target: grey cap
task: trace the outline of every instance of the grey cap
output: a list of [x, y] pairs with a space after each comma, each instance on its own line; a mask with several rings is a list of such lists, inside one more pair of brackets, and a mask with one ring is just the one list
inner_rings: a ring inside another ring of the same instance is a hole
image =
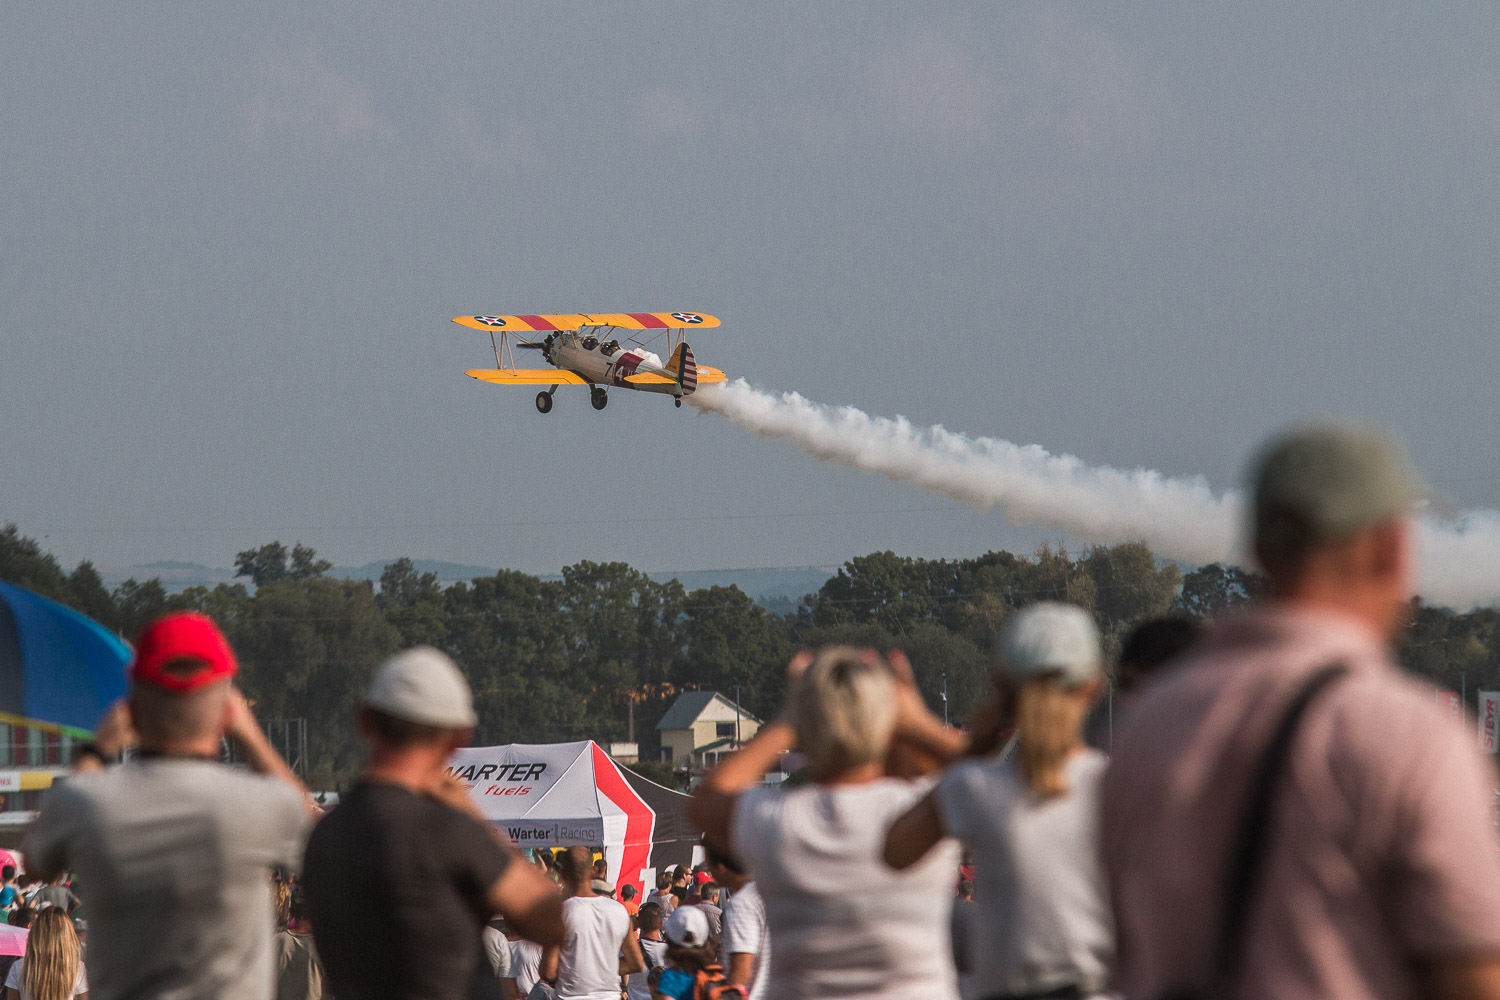
[[996, 638], [993, 651], [999, 662], [999, 670], [1006, 680], [1018, 684], [1034, 678], [1054, 674], [1069, 686], [1093, 680], [1102, 675], [1103, 666], [1098, 631], [1090, 615], [1077, 605], [1043, 601], [1027, 607], [1012, 616], [1002, 627]]
[[1363, 528], [1412, 512], [1427, 493], [1403, 449], [1393, 436], [1378, 428], [1344, 423], [1327, 423], [1292, 430], [1272, 440], [1261, 452], [1253, 468], [1252, 536], [1257, 544], [1281, 550], [1296, 550], [1311, 544], [1347, 537]]
[[440, 651], [424, 646], [399, 652], [385, 661], [377, 671], [365, 698], [365, 704], [400, 719], [424, 725], [453, 729], [472, 727], [477, 721], [468, 684], [452, 660]]

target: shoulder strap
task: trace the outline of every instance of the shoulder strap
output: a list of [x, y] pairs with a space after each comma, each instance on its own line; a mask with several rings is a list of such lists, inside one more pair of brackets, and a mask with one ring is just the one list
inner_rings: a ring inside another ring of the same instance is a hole
[[1332, 683], [1348, 672], [1345, 663], [1335, 662], [1318, 669], [1299, 688], [1276, 727], [1252, 780], [1249, 797], [1238, 830], [1239, 835], [1233, 854], [1215, 953], [1214, 974], [1220, 996], [1236, 976], [1243, 958], [1245, 930], [1257, 894], [1258, 882], [1268, 851], [1274, 794], [1285, 769], [1299, 724], [1309, 706]]

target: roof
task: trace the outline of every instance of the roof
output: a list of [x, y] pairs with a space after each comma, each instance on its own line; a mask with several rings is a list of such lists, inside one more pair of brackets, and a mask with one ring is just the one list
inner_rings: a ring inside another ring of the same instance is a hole
[[670, 729], [687, 729], [706, 715], [712, 715], [717, 720], [728, 721], [734, 719], [737, 713], [740, 719], [759, 722], [755, 717], [716, 691], [692, 691], [681, 694], [656, 726], [657, 730]]

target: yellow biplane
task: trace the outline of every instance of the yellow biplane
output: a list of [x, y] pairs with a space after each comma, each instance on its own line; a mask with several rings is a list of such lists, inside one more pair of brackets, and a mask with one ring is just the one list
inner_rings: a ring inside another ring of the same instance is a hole
[[[482, 315], [453, 317], [454, 323], [490, 333], [497, 367], [465, 371], [466, 376], [499, 385], [548, 385], [535, 397], [538, 411], [545, 414], [552, 409], [552, 395], [561, 384], [590, 385], [592, 406], [598, 411], [607, 407], [609, 386], [672, 395], [677, 406], [701, 384], [727, 381], [727, 376], [718, 369], [698, 364], [685, 340], [686, 330], [719, 327], [720, 320], [707, 314], [687, 312], [654, 313], [539, 315]], [[552, 369], [517, 369], [514, 349], [538, 350]], [[646, 348], [661, 336], [666, 336], [668, 362]], [[546, 334], [540, 338], [510, 340], [510, 334]], [[623, 347], [613, 334], [622, 330], [631, 347]]]

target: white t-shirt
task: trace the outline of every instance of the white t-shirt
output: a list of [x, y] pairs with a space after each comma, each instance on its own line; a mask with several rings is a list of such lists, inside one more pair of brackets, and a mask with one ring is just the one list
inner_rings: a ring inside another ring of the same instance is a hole
[[1100, 786], [1108, 759], [1092, 749], [1077, 753], [1064, 765], [1068, 794], [1047, 801], [1036, 801], [1011, 762], [992, 758], [963, 762], [943, 774], [936, 798], [945, 831], [969, 843], [975, 859], [973, 982], [978, 995], [1036, 993], [1076, 984], [1086, 993], [1104, 988], [1113, 959], [1113, 927], [1099, 848]]
[[931, 783], [885, 778], [857, 785], [811, 785], [784, 791], [771, 786], [742, 792], [734, 811], [731, 850], [748, 864], [765, 905], [774, 955], [766, 995], [781, 1000], [905, 1000], [916, 995], [931, 1000], [955, 1000], [957, 993], [949, 939], [952, 887], [958, 863], [958, 845], [946, 840], [904, 873], [889, 869], [882, 857], [887, 828], [931, 787]]
[[[22, 988], [23, 978], [24, 957], [12, 964], [5, 978], [4, 987], [10, 989], [15, 989], [19, 994], [22, 1000], [32, 1000], [31, 995]], [[78, 975], [73, 994], [75, 996], [88, 992], [89, 988], [84, 962], [79, 962]]]
[[630, 915], [619, 902], [602, 896], [574, 897], [564, 900], [563, 907], [565, 936], [560, 955], [557, 993], [561, 1000], [618, 1000], [620, 989], [619, 958], [622, 944], [630, 928]]
[[665, 964], [666, 942], [642, 937], [639, 941], [646, 967], [640, 972], [634, 973], [627, 977], [627, 990], [629, 1000], [651, 1000], [651, 990], [649, 986], [649, 977], [652, 970]]
[[726, 958], [737, 953], [756, 955], [749, 987], [749, 1000], [763, 1000], [767, 995], [768, 970], [770, 966], [770, 938], [764, 903], [754, 881], [734, 892], [724, 908], [722, 950]]
[[511, 978], [510, 946], [503, 932], [486, 925], [481, 932], [483, 950], [487, 962], [497, 978]]
[[510, 941], [509, 977], [515, 978], [520, 997], [526, 997], [539, 978], [540, 961], [543, 955], [542, 945], [523, 939]]

